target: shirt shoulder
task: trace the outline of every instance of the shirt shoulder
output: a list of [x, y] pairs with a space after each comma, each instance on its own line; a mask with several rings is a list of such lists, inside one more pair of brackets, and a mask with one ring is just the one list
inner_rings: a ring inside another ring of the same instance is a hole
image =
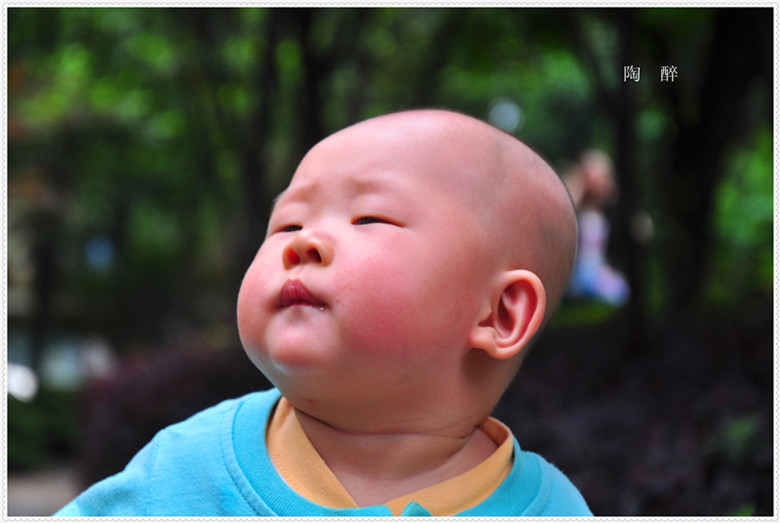
[[246, 504], [241, 493], [231, 486], [233, 482], [226, 461], [226, 448], [232, 446], [232, 422], [238, 410], [248, 403], [272, 404], [278, 400], [278, 391], [271, 390], [224, 401], [162, 430], [131, 460], [123, 471], [90, 487], [55, 515], [60, 516], [186, 516], [209, 515], [256, 515]]
[[541, 456], [531, 452], [524, 452], [524, 461], [535, 460], [540, 470], [540, 483], [539, 496], [529, 508], [530, 513], [524, 515], [545, 516], [589, 516], [593, 515], [580, 491], [564, 473], [554, 465]]
[[482, 516], [505, 517], [528, 516], [592, 516], [590, 509], [579, 491], [563, 472], [536, 453], [521, 450], [517, 441], [513, 436], [514, 452], [514, 461], [510, 473], [492, 495], [479, 505], [458, 515], [465, 516]]

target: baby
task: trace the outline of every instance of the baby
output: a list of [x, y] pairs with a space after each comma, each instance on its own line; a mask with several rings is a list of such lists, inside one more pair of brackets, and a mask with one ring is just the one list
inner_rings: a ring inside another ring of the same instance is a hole
[[238, 298], [238, 325], [245, 352], [276, 388], [221, 403], [159, 433], [119, 474], [96, 484], [60, 511], [57, 515], [278, 516], [555, 516], [591, 515], [580, 493], [559, 470], [534, 453], [523, 451], [507, 427], [489, 416], [566, 288], [578, 241], [576, 219], [569, 195], [556, 174], [539, 156], [513, 137], [470, 117], [442, 110], [419, 110], [386, 115], [353, 125], [320, 142], [302, 160], [288, 188], [275, 201], [266, 238], [244, 278]]

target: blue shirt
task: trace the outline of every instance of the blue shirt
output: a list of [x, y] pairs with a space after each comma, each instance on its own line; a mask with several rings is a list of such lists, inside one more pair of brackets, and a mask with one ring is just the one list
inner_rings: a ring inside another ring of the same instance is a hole
[[[392, 516], [390, 510], [383, 505], [353, 509], [333, 509], [312, 503], [292, 490], [278, 474], [266, 450], [265, 431], [274, 406], [281, 396], [277, 389], [226, 401], [199, 413], [189, 419], [160, 431], [131, 461], [123, 471], [92, 486], [58, 512], [55, 516], [306, 516]], [[458, 516], [579, 516], [592, 515], [579, 491], [558, 469], [536, 454], [522, 451], [515, 439], [513, 466], [508, 476], [485, 501]], [[429, 516], [430, 512], [416, 503], [410, 503], [403, 512], [403, 516]]]

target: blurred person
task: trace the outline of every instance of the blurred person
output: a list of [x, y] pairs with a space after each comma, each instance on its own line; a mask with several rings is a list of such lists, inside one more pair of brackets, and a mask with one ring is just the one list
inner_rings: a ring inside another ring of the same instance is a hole
[[478, 120], [449, 111], [423, 110], [384, 115], [349, 127], [316, 144], [301, 161], [287, 189], [275, 201], [266, 237], [240, 286], [237, 309], [240, 338], [249, 358], [276, 387], [222, 403], [160, 432], [120, 473], [90, 487], [56, 515], [169, 516], [571, 516], [592, 515], [579, 491], [560, 470], [535, 453], [523, 450], [507, 426], [489, 416], [564, 292], [574, 260], [577, 237], [575, 212], [561, 179], [538, 155], [513, 137]]
[[603, 209], [617, 198], [618, 192], [614, 179], [613, 163], [607, 154], [600, 150], [590, 149], [582, 154], [578, 163], [563, 177], [576, 209], [579, 228], [579, 240], [577, 257], [568, 291], [569, 295], [576, 298], [593, 299], [615, 306], [623, 305], [629, 298], [629, 287], [624, 276], [617, 270], [608, 264], [606, 253], [609, 236], [609, 224]]

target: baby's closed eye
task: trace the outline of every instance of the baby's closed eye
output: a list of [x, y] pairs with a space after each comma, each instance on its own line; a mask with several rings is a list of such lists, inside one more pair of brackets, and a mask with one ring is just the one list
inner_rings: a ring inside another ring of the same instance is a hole
[[275, 231], [277, 232], [294, 232], [302, 229], [302, 226], [293, 224], [289, 225], [288, 225], [280, 227]]
[[357, 218], [353, 219], [352, 224], [355, 225], [382, 224], [387, 224], [397, 226], [402, 226], [397, 222], [388, 218], [376, 216], [362, 216]]

